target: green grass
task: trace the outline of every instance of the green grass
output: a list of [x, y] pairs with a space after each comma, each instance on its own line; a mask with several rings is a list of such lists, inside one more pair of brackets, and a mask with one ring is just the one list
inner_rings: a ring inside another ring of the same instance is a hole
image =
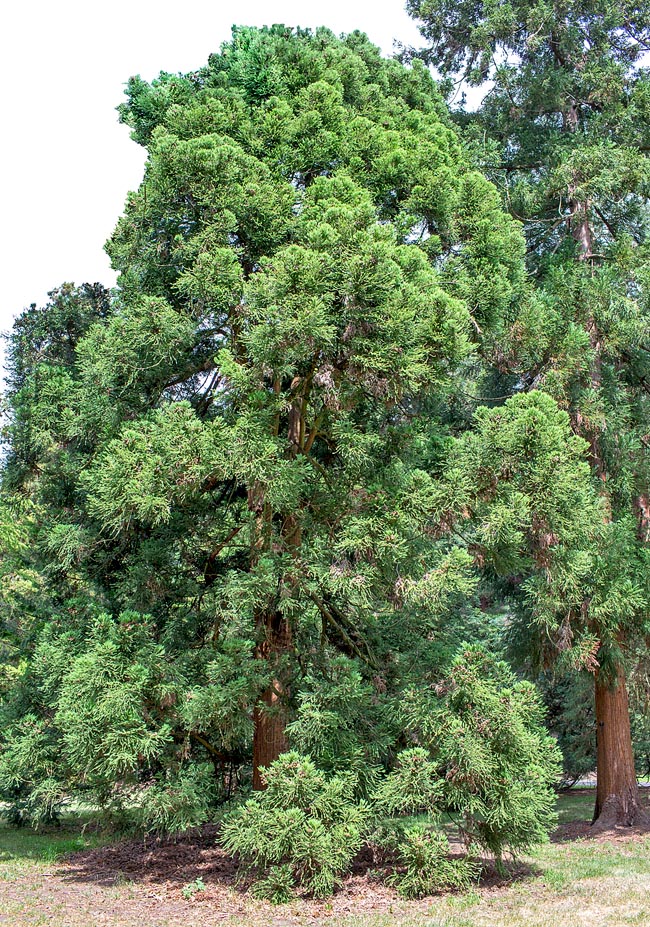
[[595, 789], [590, 789], [570, 790], [559, 795], [557, 803], [557, 809], [560, 824], [565, 824], [576, 820], [585, 821], [591, 821], [595, 802]]
[[632, 875], [650, 876], [650, 841], [646, 840], [634, 843], [625, 843], [578, 841], [562, 844], [553, 844], [540, 850], [535, 854], [542, 864], [544, 871], [541, 876], [559, 886], [566, 886], [576, 881]]
[[29, 863], [53, 863], [76, 851], [105, 844], [109, 838], [88, 827], [92, 822], [89, 814], [64, 816], [60, 825], [47, 827], [37, 831], [27, 828], [15, 828], [10, 826], [0, 817], [0, 879], [4, 877], [3, 873]]

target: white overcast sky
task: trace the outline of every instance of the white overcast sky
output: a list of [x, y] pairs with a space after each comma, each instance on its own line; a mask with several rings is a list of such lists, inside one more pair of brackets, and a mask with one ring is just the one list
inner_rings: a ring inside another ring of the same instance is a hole
[[8, 330], [13, 317], [32, 302], [43, 304], [48, 290], [65, 281], [114, 283], [115, 278], [103, 249], [121, 211], [128, 191], [138, 186], [143, 170], [144, 150], [129, 139], [129, 129], [118, 124], [115, 108], [122, 100], [125, 80], [137, 73], [149, 81], [162, 70], [173, 72], [195, 70], [229, 37], [232, 24], [259, 25], [278, 23], [308, 27], [326, 25], [337, 33], [361, 29], [389, 55], [395, 38], [418, 45], [418, 30], [403, 10], [403, 0], [333, 0], [311, 4], [299, 0], [239, 0], [233, 4], [217, 0], [82, 0], [7, 0], [0, 21], [0, 51], [2, 67], [2, 179], [0, 332]]

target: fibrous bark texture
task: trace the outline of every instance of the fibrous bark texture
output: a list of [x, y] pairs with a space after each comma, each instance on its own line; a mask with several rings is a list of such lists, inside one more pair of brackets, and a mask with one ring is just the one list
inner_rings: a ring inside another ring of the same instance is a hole
[[593, 823], [594, 829], [603, 830], [619, 825], [644, 825], [650, 823], [647, 813], [640, 806], [631, 736], [627, 688], [623, 668], [619, 667], [616, 685], [612, 685], [597, 672], [595, 680], [595, 700], [597, 731], [597, 792]]

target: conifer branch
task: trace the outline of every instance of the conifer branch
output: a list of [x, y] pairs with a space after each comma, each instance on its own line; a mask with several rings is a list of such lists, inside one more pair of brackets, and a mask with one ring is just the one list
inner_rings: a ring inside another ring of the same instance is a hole
[[323, 600], [310, 590], [306, 590], [306, 594], [314, 603], [323, 617], [337, 630], [345, 642], [355, 655], [365, 663], [374, 669], [378, 669], [378, 665], [370, 653], [364, 654], [339, 621], [334, 616]]

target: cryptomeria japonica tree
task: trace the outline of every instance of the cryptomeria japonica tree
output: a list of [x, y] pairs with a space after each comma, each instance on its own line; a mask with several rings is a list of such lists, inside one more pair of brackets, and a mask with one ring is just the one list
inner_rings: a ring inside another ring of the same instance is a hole
[[480, 0], [409, 0], [408, 9], [418, 19], [429, 47], [423, 54], [448, 76], [488, 89], [478, 114], [462, 116], [470, 147], [503, 192], [512, 213], [524, 222], [528, 261], [537, 289], [513, 319], [496, 363], [518, 391], [534, 386], [549, 392], [569, 413], [574, 431], [588, 441], [594, 482], [602, 496], [604, 525], [598, 564], [584, 581], [582, 607], [559, 606], [554, 619], [557, 651], [581, 637], [593, 639], [594, 648], [584, 650], [595, 683], [598, 783], [594, 820], [603, 825], [641, 821], [630, 730], [624, 654], [645, 629], [650, 603], [647, 590], [648, 496], [647, 428], [650, 355], [647, 279], [648, 107], [650, 85], [643, 63], [650, 44], [650, 6], [615, 0], [493, 3]]
[[[79, 784], [100, 789], [136, 776], [176, 777], [175, 793], [190, 801], [199, 780], [183, 773], [191, 756], [222, 769], [247, 761], [251, 738], [255, 787], [262, 786], [261, 772], [287, 748], [287, 722], [294, 715], [306, 679], [332, 678], [337, 655], [363, 668], [379, 701], [394, 696], [411, 672], [440, 668], [442, 651], [463, 629], [440, 630], [473, 588], [471, 556], [445, 539], [431, 517], [431, 460], [442, 466], [443, 431], [435, 412], [455, 393], [463, 363], [480, 352], [523, 286], [523, 239], [516, 223], [502, 211], [495, 188], [470, 166], [426, 67], [385, 60], [361, 33], [339, 40], [326, 30], [242, 29], [197, 73], [130, 81], [121, 116], [149, 153], [143, 183], [131, 196], [107, 248], [120, 275], [118, 292], [75, 343], [72, 357], [60, 355], [55, 331], [34, 356], [38, 363], [15, 381], [11, 452], [4, 488], [31, 492], [46, 509], [35, 551], [54, 582], [56, 617], [47, 624], [21, 697], [38, 712], [56, 690], [59, 707], [35, 724], [40, 737], [60, 733]], [[395, 714], [387, 710], [373, 730], [375, 756], [401, 736]], [[57, 295], [36, 322], [57, 327]], [[106, 733], [118, 711], [124, 714], [111, 739]], [[17, 366], [25, 347], [17, 337], [14, 346]]]

